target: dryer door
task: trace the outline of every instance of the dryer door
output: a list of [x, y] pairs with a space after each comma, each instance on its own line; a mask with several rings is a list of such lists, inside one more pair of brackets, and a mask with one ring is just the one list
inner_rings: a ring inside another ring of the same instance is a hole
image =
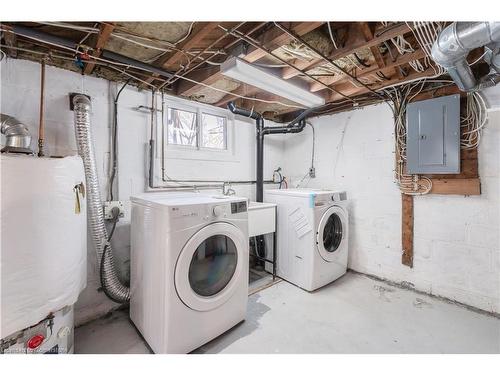
[[335, 261], [339, 254], [344, 250], [345, 244], [344, 240], [347, 235], [347, 216], [344, 210], [338, 206], [332, 206], [324, 213], [319, 223], [316, 240], [319, 253], [323, 259], [329, 262]]
[[244, 262], [248, 262], [248, 240], [236, 226], [221, 222], [208, 225], [191, 237], [182, 250], [177, 261], [175, 272], [175, 285], [177, 292], [183, 303], [194, 310], [203, 311], [212, 310], [225, 303], [232, 295], [237, 288], [242, 276], [247, 281], [247, 275], [241, 275], [244, 267]]

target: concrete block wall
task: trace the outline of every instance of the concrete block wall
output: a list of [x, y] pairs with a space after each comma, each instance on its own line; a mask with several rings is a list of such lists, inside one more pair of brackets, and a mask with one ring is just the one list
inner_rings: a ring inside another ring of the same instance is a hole
[[[316, 179], [303, 179], [302, 187], [341, 189], [346, 190], [350, 201], [349, 267], [357, 271], [399, 282], [409, 283], [419, 290], [448, 298], [491, 312], [500, 313], [500, 150], [500, 111], [489, 111], [489, 121], [485, 128], [478, 152], [482, 194], [478, 196], [468, 196], [428, 195], [415, 198], [414, 245], [414, 265], [413, 270], [401, 264], [401, 195], [393, 180], [394, 158], [394, 142], [392, 113], [385, 103], [353, 111], [311, 119], [316, 133]], [[285, 139], [284, 172], [290, 178], [292, 187], [300, 181], [309, 168], [311, 148], [311, 129], [307, 127], [304, 135], [295, 135]], [[498, 108], [499, 86], [495, 91], [489, 90], [486, 96], [492, 106]]]
[[[393, 181], [394, 147], [392, 118], [388, 106], [382, 104], [331, 116], [311, 119], [316, 132], [316, 179], [304, 179], [301, 186], [345, 189], [350, 199], [350, 245], [349, 268], [398, 282], [408, 282], [420, 290], [449, 298], [489, 311], [500, 312], [500, 251], [499, 247], [500, 171], [500, 112], [491, 112], [479, 150], [479, 163], [483, 195], [476, 197], [426, 195], [415, 199], [415, 264], [412, 270], [401, 264], [401, 196]], [[93, 127], [102, 193], [105, 198], [109, 168], [110, 125], [112, 120], [112, 98], [117, 89], [115, 84], [102, 79], [83, 76], [69, 71], [47, 66], [46, 79], [46, 140], [48, 155], [71, 155], [76, 153], [73, 125], [73, 113], [69, 111], [68, 92], [82, 92], [91, 96], [93, 105]], [[144, 193], [146, 184], [147, 145], [149, 138], [150, 115], [132, 110], [139, 105], [150, 106], [151, 94], [127, 87], [121, 95], [119, 105], [119, 151], [118, 198], [127, 202], [130, 195]], [[173, 155], [167, 159], [167, 173], [174, 178], [254, 179], [255, 161], [255, 130], [252, 122], [237, 117], [234, 123], [234, 154], [227, 158]], [[1, 91], [0, 112], [15, 116], [29, 125], [36, 139], [38, 125], [40, 64], [6, 58], [0, 64]], [[293, 187], [309, 171], [311, 152], [311, 128], [307, 126], [302, 134], [267, 137], [265, 149], [265, 178], [270, 178], [274, 168], [281, 166]], [[80, 323], [104, 314], [116, 305], [97, 290], [99, 283], [95, 252], [89, 240], [88, 259], [88, 285], [77, 303], [76, 320]], [[112, 244], [122, 278], [127, 280], [130, 243], [129, 209], [126, 216], [119, 224]], [[495, 108], [500, 108], [500, 87], [487, 90], [486, 100]], [[254, 186], [235, 185], [236, 194], [254, 198]]]
[[[69, 110], [68, 93], [77, 92], [88, 94], [92, 99], [92, 123], [99, 177], [103, 200], [107, 197], [110, 151], [110, 138], [113, 110], [113, 98], [117, 90], [117, 85], [103, 79], [85, 76], [47, 65], [45, 100], [46, 155], [73, 155], [77, 153], [74, 132], [73, 112]], [[119, 222], [112, 243], [120, 279], [128, 280], [130, 245], [130, 213], [129, 196], [146, 192], [147, 154], [150, 131], [150, 114], [133, 110], [141, 105], [151, 107], [151, 92], [129, 87], [122, 92], [119, 100], [118, 159], [118, 199], [124, 200], [126, 208], [126, 217]], [[232, 140], [233, 154], [224, 156], [216, 154], [200, 157], [194, 153], [179, 153], [167, 158], [166, 170], [170, 177], [181, 179], [187, 178], [245, 180], [255, 180], [255, 123], [239, 117], [234, 120]], [[28, 125], [33, 136], [32, 147], [36, 149], [39, 117], [40, 64], [28, 61], [5, 58], [0, 64], [1, 89], [0, 108], [2, 113], [14, 116]], [[75, 316], [77, 325], [104, 314], [116, 305], [96, 290], [100, 287], [96, 254], [89, 237], [88, 256], [88, 282], [77, 303]], [[270, 180], [273, 170], [280, 165], [283, 145], [281, 135], [266, 138], [265, 149], [265, 177]], [[255, 190], [253, 185], [232, 185], [237, 194], [254, 200]], [[182, 101], [190, 106], [194, 102]], [[213, 108], [209, 106], [200, 106], [204, 108]]]

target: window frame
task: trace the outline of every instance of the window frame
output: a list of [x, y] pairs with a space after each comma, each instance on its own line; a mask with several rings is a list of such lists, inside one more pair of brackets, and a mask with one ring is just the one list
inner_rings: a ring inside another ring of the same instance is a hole
[[[190, 150], [197, 149], [199, 144], [199, 137], [200, 133], [199, 132], [198, 116], [198, 111], [194, 110], [191, 110], [187, 108], [180, 108], [180, 106], [175, 105], [173, 106], [165, 106], [165, 112], [164, 116], [166, 116], [166, 131], [164, 135], [166, 138], [166, 140], [162, 140], [165, 144], [166, 147], [176, 147], [188, 149]], [[174, 143], [169, 143], [169, 111], [171, 110], [181, 111], [191, 113], [195, 115], [195, 131], [196, 137], [194, 145]]]
[[[161, 114], [157, 126], [158, 140], [161, 140], [158, 144], [157, 154], [159, 158], [172, 159], [203, 160], [214, 160], [229, 161], [228, 157], [234, 157], [234, 115], [227, 110], [202, 103], [193, 103], [181, 98], [170, 97], [165, 99], [165, 129], [164, 138], [161, 139]], [[168, 115], [169, 109], [173, 109], [195, 113], [196, 115], [196, 125], [197, 137], [196, 146], [175, 144], [168, 143]], [[202, 141], [202, 115], [204, 114], [226, 118], [225, 137], [226, 149], [206, 147], [201, 147]], [[164, 142], [165, 155], [162, 155], [160, 147], [162, 142]]]
[[[200, 110], [199, 127], [198, 135], [199, 145], [199, 149], [205, 150], [218, 151], [226, 151], [228, 148], [228, 117], [219, 114], [209, 113], [208, 111]], [[224, 127], [224, 148], [219, 148], [213, 147], [203, 146], [203, 115], [222, 118], [225, 120]]]

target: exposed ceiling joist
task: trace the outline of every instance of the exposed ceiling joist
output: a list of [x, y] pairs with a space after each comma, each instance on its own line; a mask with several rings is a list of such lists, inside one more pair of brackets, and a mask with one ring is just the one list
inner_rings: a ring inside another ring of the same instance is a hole
[[[259, 43], [264, 45], [269, 48], [275, 49], [284, 44], [286, 44], [292, 40], [292, 38], [281, 30], [274, 28], [272, 28], [262, 34], [258, 39]], [[196, 72], [191, 73], [187, 77], [207, 85], [211, 85], [223, 77], [218, 70], [215, 72], [210, 69], [205, 70], [203, 74], [198, 74], [198, 79], [191, 78]], [[175, 91], [176, 91], [177, 95], [191, 96], [197, 92], [201, 87], [200, 85], [184, 80], [180, 80]], [[304, 35], [320, 26], [323, 22], [292, 22], [290, 27], [298, 34]], [[259, 48], [251, 46], [247, 54], [243, 59], [250, 63], [258, 60], [266, 55], [265, 51]]]
[[[178, 62], [184, 57], [185, 53], [182, 51], [187, 51], [189, 50], [201, 42], [214, 30], [218, 27], [218, 22], [200, 22], [194, 26], [193, 34], [177, 46], [179, 50], [165, 55], [161, 57], [153, 63], [153, 65], [163, 67], [161, 68], [167, 69]], [[154, 75], [145, 80], [149, 83], [153, 82], [156, 76], [158, 75]]]
[[[87, 43], [91, 48], [91, 60], [85, 60], [86, 54], [80, 48], [76, 55], [80, 55], [85, 63], [84, 70], [85, 74], [95, 74], [111, 80], [121, 80], [124, 74], [134, 78], [137, 84], [154, 88], [156, 84], [171, 88], [173, 92], [190, 99], [222, 107], [232, 100], [277, 119], [282, 120], [297, 113], [299, 109], [288, 106], [293, 104], [285, 99], [266, 92], [259, 88], [228, 81], [220, 73], [220, 64], [231, 55], [238, 55], [251, 64], [265, 57], [264, 63], [273, 65], [279, 60], [286, 68], [273, 68], [286, 79], [295, 77], [331, 104], [322, 113], [352, 108], [353, 104], [362, 106], [385, 99], [380, 90], [388, 86], [434, 75], [434, 69], [428, 67], [427, 54], [419, 48], [418, 37], [411, 32], [412, 27], [405, 23], [388, 24], [380, 22], [331, 22], [330, 29], [335, 43], [330, 43], [325, 31], [309, 33], [325, 23], [321, 22], [223, 22], [197, 22], [190, 24], [191, 32], [185, 39], [150, 63], [153, 53], [143, 48], [153, 48], [162, 41], [177, 40], [179, 30], [175, 30], [175, 26], [161, 23], [116, 24], [120, 31], [140, 39], [144, 46], [139, 47], [133, 44], [116, 43], [112, 36], [114, 24], [109, 22], [97, 22], [100, 26], [100, 31], [92, 35]], [[2, 24], [3, 51], [11, 57], [26, 58], [39, 61], [41, 48], [43, 57], [50, 64], [69, 69], [77, 69], [64, 62], [72, 57], [66, 49], [80, 46], [83, 31], [66, 30], [60, 25], [43, 25], [41, 31], [50, 36], [49, 50], [45, 52], [37, 41], [33, 42], [31, 29], [22, 23]], [[279, 48], [286, 45], [306, 49], [315, 55], [314, 60], [282, 58]], [[414, 51], [403, 53], [389, 40], [403, 35]], [[104, 58], [111, 61], [96, 72], [93, 66], [99, 63], [92, 57]], [[416, 72], [408, 63], [420, 60], [426, 72]], [[75, 26], [95, 28], [96, 21], [74, 25], [68, 22], [68, 29]], [[212, 92], [207, 85], [219, 90], [226, 90], [227, 95]], [[481, 57], [477, 55], [472, 53], [468, 56], [474, 61]], [[112, 66], [112, 61], [122, 64], [118, 69]], [[121, 69], [123, 74], [119, 75], [114, 71]], [[171, 75], [163, 76], [160, 70]]]
[[[368, 85], [361, 81], [351, 73], [341, 66], [335, 61], [326, 56], [319, 50], [291, 30], [288, 30], [281, 25], [277, 24], [277, 26], [297, 41], [301, 43], [310, 50], [320, 57], [322, 61], [330, 64], [347, 76], [345, 77], [349, 80], [356, 86], [360, 85], [369, 91], [378, 96], [383, 97], [368, 86]], [[353, 101], [350, 95], [344, 93], [335, 89], [336, 88], [326, 86], [326, 89], [335, 93], [348, 100]], [[323, 83], [314, 78], [314, 80], [321, 84]], [[311, 76], [308, 77], [312, 78]]]
[[238, 88], [232, 91], [232, 94], [228, 94], [226, 95], [216, 103], [215, 102], [215, 106], [223, 107], [229, 102], [238, 99], [237, 95], [246, 96], [250, 96], [255, 94], [261, 90], [258, 88], [244, 84], [241, 84]]
[[[262, 35], [258, 40], [260, 44], [264, 45], [267, 49], [272, 50], [276, 49], [290, 42], [291, 38], [280, 30], [273, 27], [267, 32]], [[317, 28], [323, 24], [323, 22], [291, 22], [286, 26], [299, 35], [304, 35]], [[243, 58], [248, 62], [254, 62], [267, 55], [266, 51], [253, 46], [250, 46], [248, 54]]]
[[[415, 79], [429, 77], [435, 74], [434, 69], [429, 68], [422, 72], [417, 72], [415, 71], [407, 75], [403, 81], [397, 76], [389, 79], [380, 83], [376, 84], [370, 86], [372, 90], [377, 90], [396, 84], [402, 83]], [[354, 87], [348, 82], [341, 85], [337, 86], [337, 89], [348, 95], [352, 96], [356, 96], [364, 94], [370, 91], [363, 87]], [[340, 100], [343, 98], [339, 95], [334, 93], [330, 96], [329, 101], [335, 101]]]
[[[358, 25], [367, 42], [371, 41], [374, 37], [374, 33], [371, 26], [368, 22], [360, 22]], [[375, 46], [370, 46], [369, 48], [373, 56], [378, 67], [381, 68], [385, 67], [385, 63], [382, 55], [379, 50], [378, 45], [373, 45]]]
[[[91, 56], [97, 57], [101, 56], [101, 52], [104, 47], [109, 39], [115, 27], [114, 23], [109, 22], [105, 22], [100, 24], [100, 30], [97, 36], [97, 39], [94, 46], [94, 50]], [[89, 61], [84, 68], [84, 74], [88, 75], [91, 74], [96, 64], [92, 61]]]
[[[292, 68], [293, 67], [283, 67], [281, 75], [283, 79], [289, 79], [294, 77], [298, 74], [297, 70]], [[303, 70], [303, 69], [307, 69], [311, 62], [307, 60], [293, 59], [290, 63], [297, 68]]]
[[[395, 61], [392, 61], [388, 55], [384, 60], [384, 67], [380, 68], [374, 65], [372, 67], [364, 69], [358, 69], [355, 73], [358, 78], [364, 78], [381, 71], [386, 69], [395, 68], [406, 64], [412, 61], [420, 59], [425, 57], [425, 51], [419, 49], [414, 52], [401, 55], [397, 55]], [[322, 81], [329, 85], [342, 83], [348, 80], [346, 76], [342, 75], [338, 75], [330, 77], [325, 77]], [[314, 92], [319, 91], [324, 89], [324, 86], [315, 83], [310, 84], [310, 91]]]
[[7, 53], [10, 57], [15, 58], [17, 57], [17, 49], [15, 48], [17, 45], [17, 39], [16, 34], [7, 32], [6, 31], [3, 35], [5, 42], [8, 47], [6, 47]]
[[[332, 60], [337, 60], [352, 54], [359, 52], [364, 49], [376, 46], [399, 35], [403, 35], [411, 30], [406, 24], [401, 24], [394, 26], [390, 26], [386, 28], [375, 31], [374, 37], [370, 41], [366, 41], [366, 38], [359, 33], [350, 32], [345, 46], [335, 50], [328, 57]], [[291, 78], [299, 74], [295, 69], [289, 68], [283, 68], [282, 77]], [[309, 64], [303, 69], [311, 69], [324, 64], [324, 60], [320, 58], [310, 61]]]
[[[178, 46], [181, 50], [188, 51], [194, 47], [209, 35], [214, 30], [218, 27], [218, 22], [203, 22], [200, 27], [193, 35]], [[183, 52], [177, 51], [171, 55], [167, 55], [159, 60], [156, 64], [161, 66], [166, 69], [170, 66], [178, 62], [183, 56]]]

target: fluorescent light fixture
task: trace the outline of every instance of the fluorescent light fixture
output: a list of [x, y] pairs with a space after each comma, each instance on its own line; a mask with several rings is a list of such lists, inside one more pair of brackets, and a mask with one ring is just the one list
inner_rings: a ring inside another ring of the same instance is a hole
[[298, 104], [311, 108], [325, 104], [325, 100], [320, 96], [313, 94], [306, 88], [301, 87], [284, 79], [274, 74], [269, 70], [254, 66], [237, 57], [234, 57], [227, 60], [221, 65], [220, 72], [226, 76], [279, 96], [290, 100]]

